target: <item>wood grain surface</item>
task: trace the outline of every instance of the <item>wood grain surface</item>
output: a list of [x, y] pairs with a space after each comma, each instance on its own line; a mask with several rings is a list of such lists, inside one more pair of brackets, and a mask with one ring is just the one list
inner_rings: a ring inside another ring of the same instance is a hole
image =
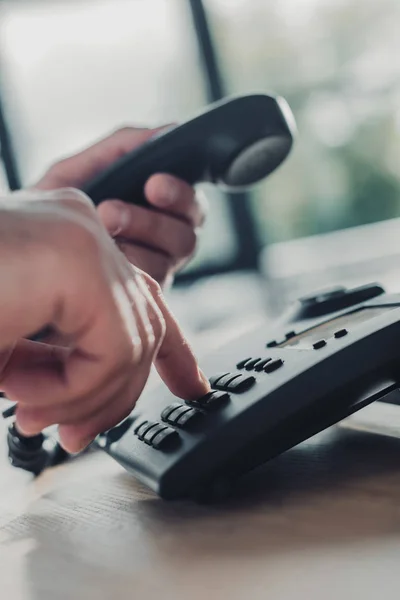
[[398, 599], [400, 591], [400, 442], [399, 438], [367, 433], [365, 423], [356, 429], [335, 427], [264, 466], [241, 480], [233, 498], [221, 505], [201, 506], [188, 502], [165, 503], [141, 486], [118, 465], [103, 453], [91, 453], [45, 473], [36, 480], [7, 465], [4, 424], [0, 424], [0, 600], [93, 600], [129, 599], [196, 600], [227, 598], [232, 600], [297, 599]]

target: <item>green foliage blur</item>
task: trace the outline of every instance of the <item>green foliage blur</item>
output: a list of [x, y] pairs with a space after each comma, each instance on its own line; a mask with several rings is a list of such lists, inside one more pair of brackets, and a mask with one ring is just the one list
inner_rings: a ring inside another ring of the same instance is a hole
[[400, 73], [400, 0], [208, 0], [206, 3], [229, 94], [262, 91], [278, 93], [287, 99], [295, 115], [299, 131], [292, 157], [254, 193], [254, 207], [262, 240], [272, 242], [316, 234], [400, 216]]

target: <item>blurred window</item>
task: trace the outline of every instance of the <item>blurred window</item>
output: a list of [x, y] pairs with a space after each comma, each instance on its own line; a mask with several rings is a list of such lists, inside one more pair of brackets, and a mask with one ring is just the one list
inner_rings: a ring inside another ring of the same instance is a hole
[[230, 93], [261, 91], [278, 93], [286, 97], [295, 114], [299, 129], [299, 138], [289, 161], [259, 187], [254, 195], [254, 212], [264, 242], [281, 241], [388, 219], [400, 216], [400, 49], [400, 1], [393, 0], [205, 0], [227, 87]]
[[[398, 31], [400, 4], [396, 0], [239, 0], [204, 0], [228, 93], [274, 92], [286, 97], [295, 114], [300, 133], [290, 160], [252, 193], [253, 214], [263, 243], [282, 241], [394, 218], [400, 214], [400, 42]], [[50, 163], [126, 123], [157, 125], [189, 117], [206, 104], [205, 85], [187, 0], [0, 0], [0, 40], [1, 80], [7, 114], [24, 183], [32, 181]], [[246, 240], [237, 238], [225, 196], [209, 189], [212, 206], [198, 255], [191, 268], [233, 265]]]

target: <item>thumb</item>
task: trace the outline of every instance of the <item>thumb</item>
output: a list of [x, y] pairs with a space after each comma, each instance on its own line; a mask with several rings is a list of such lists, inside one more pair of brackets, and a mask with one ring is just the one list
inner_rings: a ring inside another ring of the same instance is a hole
[[47, 190], [68, 186], [80, 188], [90, 180], [123, 156], [141, 145], [155, 135], [159, 133], [168, 126], [164, 126], [155, 129], [128, 127], [124, 127], [77, 154], [62, 160], [54, 165], [34, 187], [38, 189]]

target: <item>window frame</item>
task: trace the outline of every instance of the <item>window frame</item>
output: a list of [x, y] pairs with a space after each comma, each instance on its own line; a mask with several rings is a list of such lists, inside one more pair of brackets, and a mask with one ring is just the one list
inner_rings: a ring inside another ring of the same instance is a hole
[[[234, 230], [237, 252], [231, 261], [219, 266], [211, 266], [200, 267], [178, 274], [176, 284], [184, 284], [205, 277], [237, 271], [258, 271], [258, 258], [261, 248], [261, 243], [258, 234], [249, 194], [245, 193], [225, 194]], [[217, 55], [216, 46], [210, 30], [207, 13], [202, 0], [187, 0], [188, 6], [191, 16], [200, 58], [202, 75], [209, 104], [218, 101], [227, 96]], [[6, 118], [2, 100], [2, 90], [0, 81], [0, 158], [3, 163], [7, 182], [10, 190], [15, 191], [21, 188], [21, 178], [16, 154], [13, 147], [11, 134]]]

